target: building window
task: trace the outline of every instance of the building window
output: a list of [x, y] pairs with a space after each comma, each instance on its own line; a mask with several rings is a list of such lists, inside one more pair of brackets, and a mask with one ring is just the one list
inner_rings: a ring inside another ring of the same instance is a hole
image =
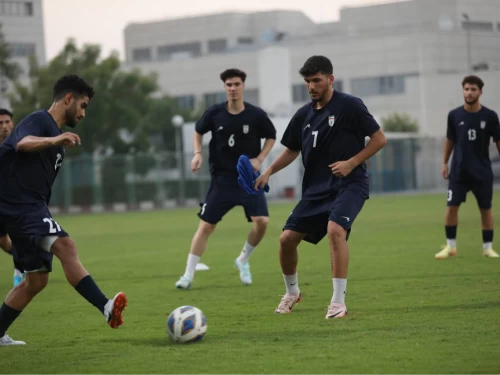
[[208, 52], [211, 53], [217, 53], [226, 51], [227, 47], [227, 41], [224, 39], [219, 39], [215, 40], [209, 40], [208, 43]]
[[343, 81], [339, 80], [335, 80], [333, 86], [334, 90], [341, 91], [342, 93], [343, 89]]
[[[304, 83], [300, 84], [294, 84], [292, 87], [292, 99], [294, 103], [299, 103], [306, 102], [310, 100], [310, 96], [307, 87]], [[342, 91], [343, 89], [343, 82], [340, 80], [335, 80], [333, 86], [334, 90]]]
[[493, 31], [494, 29], [494, 24], [491, 22], [471, 21], [463, 21], [462, 24], [462, 28], [465, 30], [487, 31]]
[[22, 2], [6, 1], [0, 0], [0, 15], [15, 16], [33, 16], [33, 6], [32, 2]]
[[151, 54], [151, 50], [148, 46], [147, 48], [139, 48], [133, 49], [132, 54], [133, 61], [150, 61], [152, 58]]
[[238, 40], [238, 44], [240, 45], [244, 45], [253, 44], [253, 38], [251, 37], [239, 37]]
[[259, 90], [257, 89], [248, 89], [244, 90], [244, 101], [256, 106], [260, 105], [259, 104]]
[[362, 97], [382, 95], [400, 94], [405, 92], [405, 79], [410, 76], [414, 76], [416, 74], [409, 74], [405, 75], [396, 75], [372, 77], [358, 78], [352, 79], [351, 84], [352, 94], [356, 96]]
[[189, 43], [178, 44], [163, 46], [158, 47], [157, 51], [158, 59], [163, 60], [177, 59], [190, 58], [195, 57], [201, 55], [201, 46], [200, 42], [195, 42]]
[[226, 101], [227, 97], [225, 92], [218, 92], [216, 93], [208, 93], [204, 95], [204, 99], [205, 105], [207, 108], [213, 105], [221, 103]]
[[180, 96], [174, 97], [174, 99], [178, 107], [184, 110], [189, 111], [193, 110], [195, 106], [195, 96], [193, 95], [186, 95], [184, 96]]
[[309, 96], [308, 90], [305, 84], [301, 83], [302, 84], [294, 84], [292, 87], [292, 99], [294, 103], [307, 102], [310, 98], [310, 94]]
[[36, 48], [35, 44], [25, 43], [11, 43], [8, 45], [10, 56], [11, 57], [16, 58], [23, 57], [21, 58], [29, 57], [35, 55]]

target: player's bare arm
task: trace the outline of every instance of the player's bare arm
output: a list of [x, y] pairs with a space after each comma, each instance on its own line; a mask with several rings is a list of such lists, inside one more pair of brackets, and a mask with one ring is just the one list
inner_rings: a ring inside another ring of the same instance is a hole
[[448, 179], [449, 175], [448, 161], [449, 161], [452, 152], [454, 147], [454, 141], [450, 140], [451, 139], [446, 138], [444, 146], [443, 155], [443, 160], [441, 174], [444, 179]]
[[256, 180], [254, 188], [258, 190], [261, 186], [263, 189], [268, 182], [271, 175], [276, 173], [290, 164], [297, 158], [300, 153], [300, 150], [294, 150], [286, 148], [278, 157]]
[[329, 165], [331, 169], [333, 174], [337, 177], [345, 177], [350, 174], [352, 170], [376, 154], [379, 150], [383, 148], [387, 142], [386, 136], [383, 131], [380, 129], [374, 133], [370, 136], [370, 140], [364, 148], [360, 152], [350, 159], [346, 161], [339, 161]]
[[62, 146], [70, 148], [74, 147], [81, 144], [80, 138], [76, 133], [67, 132], [55, 137], [45, 137], [27, 136], [22, 139], [18, 142], [16, 147], [17, 151], [24, 152], [39, 152], [54, 146]]
[[202, 155], [202, 145], [203, 135], [196, 132], [194, 133], [193, 142], [193, 147], [194, 153], [193, 158], [191, 162], [191, 166], [192, 172], [196, 172], [197, 171], [201, 168], [203, 160]]
[[257, 158], [250, 159], [252, 166], [255, 171], [259, 171], [263, 162], [273, 147], [275, 143], [275, 139], [268, 138], [264, 143], [263, 148], [261, 152], [257, 157]]
[[499, 154], [500, 156], [500, 140], [498, 141], [496, 141], [496, 146]]

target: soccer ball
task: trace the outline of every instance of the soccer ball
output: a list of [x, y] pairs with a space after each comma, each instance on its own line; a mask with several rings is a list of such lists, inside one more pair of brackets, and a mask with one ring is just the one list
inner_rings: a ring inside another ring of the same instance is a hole
[[207, 321], [205, 316], [201, 310], [192, 306], [181, 306], [171, 312], [167, 320], [167, 325], [166, 329], [169, 336], [173, 341], [179, 343], [196, 342], [201, 340], [204, 336], [207, 330]]

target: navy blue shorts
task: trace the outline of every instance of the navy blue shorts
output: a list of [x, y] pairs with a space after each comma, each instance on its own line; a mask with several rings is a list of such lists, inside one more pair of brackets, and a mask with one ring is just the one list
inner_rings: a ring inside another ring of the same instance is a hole
[[243, 206], [246, 217], [249, 222], [252, 222], [251, 216], [269, 216], [266, 198], [264, 194], [260, 195], [251, 195], [245, 192], [239, 185], [237, 181], [237, 177], [231, 176], [213, 176], [210, 185], [207, 195], [204, 202], [200, 204], [201, 208], [198, 215], [202, 220], [211, 224], [216, 224], [222, 220], [226, 213], [236, 206]]
[[365, 190], [358, 189], [355, 185], [341, 189], [335, 196], [324, 199], [313, 201], [301, 200], [294, 209], [288, 219], [283, 229], [306, 234], [304, 240], [313, 244], [318, 244], [327, 233], [328, 222], [332, 221], [343, 227], [347, 232], [348, 239], [354, 221], [361, 210], [368, 196]]
[[26, 272], [41, 270], [51, 273], [53, 254], [49, 251], [43, 249], [42, 245], [45, 238], [50, 236], [61, 237], [69, 237], [68, 233], [63, 230], [58, 223], [53, 220], [49, 210], [46, 206], [28, 207], [10, 209], [8, 214], [0, 214], [0, 226], [6, 229], [13, 243], [13, 252], [14, 260], [20, 264]]
[[5, 229], [3, 224], [0, 224], [0, 238], [6, 236], [7, 234], [6, 229]]
[[472, 191], [477, 201], [479, 208], [484, 209], [491, 209], [493, 196], [493, 181], [478, 181], [471, 179], [461, 181], [451, 180], [450, 178], [448, 187], [447, 204], [449, 206], [460, 206], [460, 204], [466, 202], [467, 192]]

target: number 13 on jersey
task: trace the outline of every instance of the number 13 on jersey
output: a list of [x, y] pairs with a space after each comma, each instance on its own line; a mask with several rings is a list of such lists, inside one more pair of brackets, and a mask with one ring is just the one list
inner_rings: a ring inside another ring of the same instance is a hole
[[468, 137], [469, 141], [472, 141], [476, 139], [476, 130], [474, 129], [469, 129], [468, 132]]

